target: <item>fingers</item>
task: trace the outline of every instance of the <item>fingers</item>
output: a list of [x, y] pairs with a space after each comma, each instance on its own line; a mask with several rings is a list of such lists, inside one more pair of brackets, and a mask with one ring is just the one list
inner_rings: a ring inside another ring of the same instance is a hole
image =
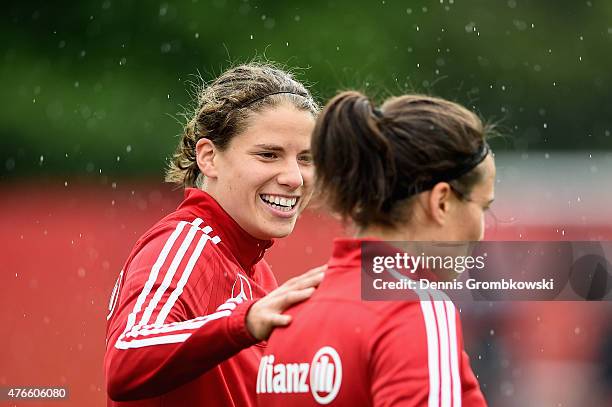
[[314, 275], [325, 272], [327, 270], [327, 266], [325, 263], [324, 265], [314, 268], [304, 273], [300, 276], [298, 277], [306, 277]]
[[292, 289], [297, 290], [299, 290], [310, 287], [315, 287], [319, 285], [323, 280], [325, 275], [323, 274], [325, 273], [320, 272], [320, 273], [312, 275], [307, 278], [304, 278], [297, 282], [295, 284], [292, 288]]
[[310, 287], [315, 287], [320, 284], [324, 277], [324, 272], [327, 268], [327, 264], [319, 267], [312, 269], [305, 273], [296, 277], [294, 277], [288, 280], [283, 284], [268, 294], [268, 296], [275, 297], [285, 295], [285, 294], [294, 290], [298, 290]]
[[315, 290], [315, 287], [309, 287], [304, 289], [292, 291], [287, 293], [283, 296], [279, 297], [275, 308], [280, 312], [282, 312], [286, 309], [293, 305], [303, 301], [311, 297]]
[[270, 325], [274, 327], [282, 326], [286, 326], [290, 323], [292, 319], [290, 315], [280, 314], [275, 314], [270, 317]]
[[323, 265], [312, 269], [298, 276], [294, 277], [290, 279], [285, 283], [281, 286], [286, 286], [290, 287], [301, 282], [301, 281], [306, 280], [314, 276], [316, 276], [323, 273], [327, 270], [327, 265]]

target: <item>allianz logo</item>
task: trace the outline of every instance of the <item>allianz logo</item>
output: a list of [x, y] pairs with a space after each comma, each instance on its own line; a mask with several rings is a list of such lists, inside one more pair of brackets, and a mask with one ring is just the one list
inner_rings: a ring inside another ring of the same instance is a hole
[[311, 393], [315, 401], [321, 404], [328, 404], [335, 399], [340, 389], [342, 378], [342, 365], [339, 355], [335, 349], [329, 346], [325, 346], [318, 350], [310, 363], [275, 363], [275, 355], [264, 356], [260, 363], [257, 380], [257, 394], [270, 393], [276, 394], [293, 393]]

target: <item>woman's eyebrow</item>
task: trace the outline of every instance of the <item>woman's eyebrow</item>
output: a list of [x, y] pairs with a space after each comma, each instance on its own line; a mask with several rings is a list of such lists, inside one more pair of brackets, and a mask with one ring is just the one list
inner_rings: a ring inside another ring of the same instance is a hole
[[254, 147], [268, 150], [273, 151], [284, 151], [284, 148], [280, 146], [271, 144], [256, 144]]

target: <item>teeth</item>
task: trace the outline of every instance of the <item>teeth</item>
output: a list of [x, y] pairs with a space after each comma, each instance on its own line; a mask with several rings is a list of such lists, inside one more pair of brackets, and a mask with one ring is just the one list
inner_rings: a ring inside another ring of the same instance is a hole
[[297, 201], [296, 197], [291, 198], [287, 198], [273, 195], [265, 194], [261, 194], [261, 198], [265, 201], [271, 206], [277, 209], [285, 211], [291, 210]]

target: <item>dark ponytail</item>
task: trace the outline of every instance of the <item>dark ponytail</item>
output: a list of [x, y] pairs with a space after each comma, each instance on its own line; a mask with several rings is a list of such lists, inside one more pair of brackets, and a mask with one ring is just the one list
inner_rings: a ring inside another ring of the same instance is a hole
[[382, 130], [384, 118], [363, 94], [353, 91], [347, 91], [336, 96], [326, 106], [317, 122], [312, 139], [312, 150], [314, 162], [317, 172], [317, 189], [334, 211], [351, 218], [359, 225], [376, 221], [386, 223], [385, 204], [392, 195], [397, 176], [394, 155], [394, 148]]
[[391, 228], [406, 220], [405, 203], [419, 193], [430, 189], [439, 182], [449, 182], [462, 199], [468, 199], [474, 185], [480, 181], [483, 175], [477, 165], [490, 153], [484, 135], [491, 131], [476, 115], [460, 105], [443, 99], [421, 95], [406, 95], [388, 99], [382, 106], [382, 110], [373, 106], [365, 95], [354, 91], [347, 91], [339, 94], [329, 102], [317, 120], [312, 141], [313, 160], [316, 167], [316, 191], [333, 211], [363, 227], [374, 224]]

